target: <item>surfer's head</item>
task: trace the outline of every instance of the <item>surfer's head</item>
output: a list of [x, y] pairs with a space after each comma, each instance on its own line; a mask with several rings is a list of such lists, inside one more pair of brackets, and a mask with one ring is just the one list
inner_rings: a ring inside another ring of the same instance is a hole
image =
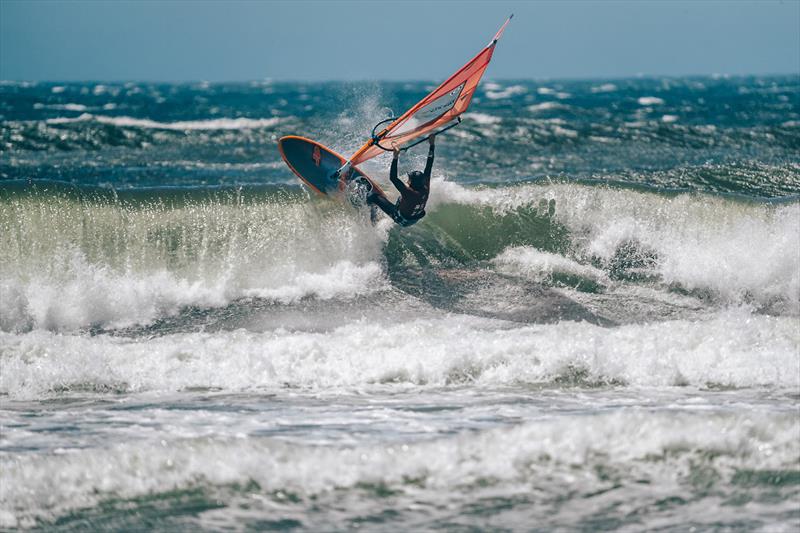
[[419, 171], [413, 171], [408, 173], [409, 180], [409, 184], [415, 189], [425, 187], [425, 181], [424, 174]]

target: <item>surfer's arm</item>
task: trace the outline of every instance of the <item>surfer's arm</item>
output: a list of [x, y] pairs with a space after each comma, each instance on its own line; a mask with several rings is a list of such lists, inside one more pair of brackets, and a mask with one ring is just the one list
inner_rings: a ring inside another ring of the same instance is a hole
[[390, 180], [392, 183], [401, 194], [405, 193], [408, 189], [405, 183], [402, 182], [398, 177], [398, 163], [399, 151], [395, 151], [393, 157], [390, 169]]
[[426, 179], [430, 179], [433, 164], [434, 160], [434, 140], [435, 136], [431, 136], [430, 139], [429, 153], [428, 154], [426, 164], [424, 171], [424, 175]]

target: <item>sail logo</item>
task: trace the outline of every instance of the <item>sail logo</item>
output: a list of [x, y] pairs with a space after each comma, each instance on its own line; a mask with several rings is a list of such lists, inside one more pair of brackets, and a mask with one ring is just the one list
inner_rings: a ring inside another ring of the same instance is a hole
[[452, 108], [464, 87], [465, 83], [462, 84], [443, 96], [438, 98], [418, 111], [417, 115], [424, 120], [440, 115]]
[[437, 119], [452, 109], [465, 86], [466, 81], [454, 89], [435, 99], [419, 109], [411, 116], [398, 128], [391, 132], [391, 137], [396, 137], [407, 133], [417, 128], [419, 128]]

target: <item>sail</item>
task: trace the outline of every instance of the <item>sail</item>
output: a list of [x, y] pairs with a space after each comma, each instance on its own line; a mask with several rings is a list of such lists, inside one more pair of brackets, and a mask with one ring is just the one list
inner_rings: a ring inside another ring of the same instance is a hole
[[[495, 46], [513, 15], [511, 15], [501, 27], [487, 46], [449, 78], [401, 116], [376, 135], [378, 143], [386, 149], [400, 148], [412, 141], [454, 121], [467, 109], [478, 84], [492, 57]], [[350, 158], [350, 163], [355, 165], [374, 157], [384, 152], [381, 147], [376, 145], [376, 139], [371, 139]]]

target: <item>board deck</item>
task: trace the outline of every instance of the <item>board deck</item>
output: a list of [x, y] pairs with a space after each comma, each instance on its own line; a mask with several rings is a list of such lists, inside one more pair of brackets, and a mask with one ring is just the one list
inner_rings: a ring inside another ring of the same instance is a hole
[[360, 178], [366, 179], [371, 185], [376, 193], [385, 196], [380, 187], [368, 176], [355, 166], [351, 167], [346, 179], [333, 178], [334, 172], [347, 162], [340, 154], [317, 142], [300, 136], [284, 136], [278, 142], [278, 147], [283, 159], [290, 168], [306, 185], [319, 194], [329, 196], [341, 196], [348, 182]]

